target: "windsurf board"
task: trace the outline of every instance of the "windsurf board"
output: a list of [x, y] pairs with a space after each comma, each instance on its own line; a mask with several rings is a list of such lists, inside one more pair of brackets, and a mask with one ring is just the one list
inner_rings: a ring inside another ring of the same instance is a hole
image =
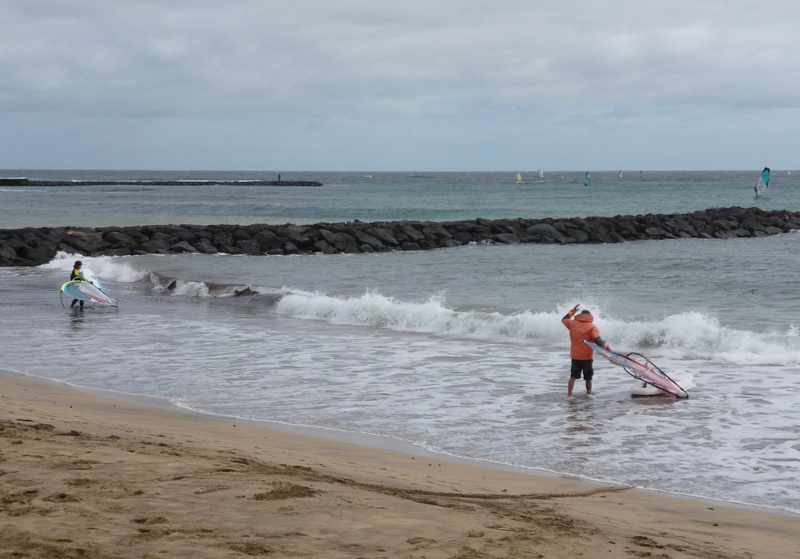
[[87, 281], [68, 281], [61, 286], [61, 291], [65, 294], [72, 298], [116, 307], [117, 303], [114, 299], [110, 297], [96, 287], [91, 283]]

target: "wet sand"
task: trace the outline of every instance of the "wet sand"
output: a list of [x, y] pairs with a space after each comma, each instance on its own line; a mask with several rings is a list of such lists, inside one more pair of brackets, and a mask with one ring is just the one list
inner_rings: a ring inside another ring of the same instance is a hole
[[162, 406], [154, 406], [0, 372], [0, 545], [1, 558], [202, 558], [273, 557], [467, 559], [496, 558], [609, 558], [736, 559], [800, 557], [797, 515], [582, 481], [568, 477], [532, 474], [448, 460], [442, 457], [331, 440], [265, 425], [205, 417]]

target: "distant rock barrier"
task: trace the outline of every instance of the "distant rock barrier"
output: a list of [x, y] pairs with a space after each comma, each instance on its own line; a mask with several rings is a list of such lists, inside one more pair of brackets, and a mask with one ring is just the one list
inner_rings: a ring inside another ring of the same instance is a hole
[[306, 186], [321, 187], [322, 183], [315, 181], [292, 181], [250, 180], [197, 180], [193, 179], [185, 180], [72, 180], [65, 181], [61, 180], [45, 180], [23, 178], [0, 178], [0, 186], [105, 186], [109, 185], [174, 186], [226, 185], [279, 186]]
[[92, 228], [82, 227], [27, 228], [0, 230], [0, 266], [34, 266], [50, 261], [58, 251], [91, 256], [109, 255], [114, 256], [187, 253], [269, 255], [359, 253], [424, 250], [463, 246], [471, 243], [488, 244], [549, 243], [555, 244], [612, 243], [643, 240], [691, 238], [720, 239], [769, 236], [800, 229], [800, 213], [780, 210], [766, 211], [756, 208], [729, 207], [682, 214], [671, 214], [553, 219], [481, 219], [451, 222], [422, 222], [418, 221], [322, 223], [310, 225], [158, 225]]

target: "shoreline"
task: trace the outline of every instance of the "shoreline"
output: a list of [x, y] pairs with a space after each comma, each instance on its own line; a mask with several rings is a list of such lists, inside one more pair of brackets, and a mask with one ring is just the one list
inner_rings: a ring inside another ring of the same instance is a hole
[[63, 381], [0, 369], [0, 380], [5, 377], [26, 379], [47, 384], [52, 384], [107, 400], [117, 400], [145, 408], [156, 408], [206, 420], [231, 422], [274, 429], [299, 436], [374, 449], [383, 452], [398, 453], [430, 460], [441, 460], [518, 475], [548, 478], [566, 478], [581, 483], [633, 490], [678, 498], [697, 500], [712, 505], [739, 507], [771, 513], [794, 515], [800, 519], [800, 513], [781, 507], [742, 502], [686, 493], [668, 491], [663, 489], [647, 488], [616, 481], [595, 479], [540, 468], [519, 466], [483, 459], [473, 458], [429, 450], [415, 443], [379, 435], [339, 430], [331, 428], [213, 414], [178, 404], [168, 398], [80, 386]]
[[259, 423], [213, 417], [170, 405], [151, 405], [134, 396], [117, 398], [51, 381], [0, 371], [4, 389], [0, 397], [0, 475], [5, 529], [0, 537], [0, 556], [37, 557], [145, 557], [159, 554], [174, 557], [233, 557], [259, 555], [282, 557], [572, 557], [599, 554], [612, 558], [652, 556], [682, 558], [800, 557], [800, 544], [795, 534], [797, 516], [791, 513], [592, 482], [560, 475], [491, 467], [431, 453], [426, 455], [327, 438]]
[[[0, 380], [4, 378], [30, 380], [37, 383], [54, 384], [70, 391], [76, 391], [102, 399], [126, 402], [132, 405], [169, 411], [211, 421], [219, 421], [232, 422], [274, 429], [302, 437], [328, 440], [332, 442], [403, 454], [431, 460], [441, 460], [522, 475], [551, 478], [566, 478], [592, 484], [624, 488], [635, 488], [624, 483], [589, 479], [565, 473], [530, 467], [516, 466], [493, 461], [466, 457], [429, 450], [415, 443], [385, 436], [268, 420], [251, 419], [240, 417], [213, 414], [178, 404], [166, 398], [79, 386], [63, 381], [0, 369]], [[729, 504], [733, 506], [742, 506], [788, 513], [793, 513], [782, 509], [688, 495], [687, 497]], [[658, 493], [672, 494], [668, 492], [651, 490]], [[636, 487], [644, 492], [650, 490]]]

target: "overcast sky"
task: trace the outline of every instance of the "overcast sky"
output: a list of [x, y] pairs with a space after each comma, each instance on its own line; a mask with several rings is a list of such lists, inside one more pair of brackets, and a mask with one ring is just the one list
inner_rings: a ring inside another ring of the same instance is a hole
[[800, 4], [795, 0], [543, 0], [0, 0], [0, 169], [148, 169], [394, 171], [658, 170], [800, 168]]

